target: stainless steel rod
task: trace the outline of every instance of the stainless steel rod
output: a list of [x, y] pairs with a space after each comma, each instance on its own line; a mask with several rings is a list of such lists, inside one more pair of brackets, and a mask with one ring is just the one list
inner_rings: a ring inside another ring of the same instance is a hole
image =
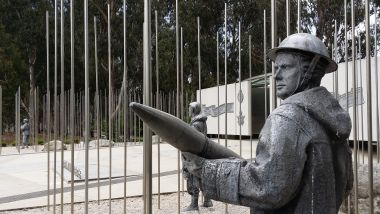
[[[179, 97], [180, 85], [179, 81], [180, 75], [180, 68], [179, 39], [179, 17], [178, 0], [176, 0], [176, 8], [175, 12], [176, 16], [176, 72], [177, 76], [176, 103], [176, 116], [180, 118], [179, 111]], [[177, 213], [179, 214], [180, 212], [180, 152], [181, 151], [177, 150], [177, 198]]]
[[373, 214], [374, 210], [373, 185], [373, 170], [372, 137], [372, 91], [371, 84], [372, 86], [371, 77], [371, 59], [370, 55], [371, 51], [370, 36], [370, 22], [369, 15], [370, 11], [369, 4], [368, 0], [365, 3], [365, 16], [366, 38], [366, 73], [367, 95], [367, 130], [368, 136], [367, 134], [368, 139], [367, 144], [368, 142], [368, 167], [369, 171], [368, 175], [368, 179], [369, 199], [369, 213]]
[[[337, 48], [338, 50], [337, 41], [337, 22], [335, 19], [334, 26], [334, 47], [333, 51], [334, 57], [334, 61], [338, 63], [337, 60], [338, 60], [337, 57]], [[336, 70], [334, 73], [335, 79], [335, 86], [334, 90], [336, 99], [340, 98], [339, 97], [339, 93], [338, 80], [338, 71], [340, 70]]]
[[[156, 9], [155, 11], [155, 28], [156, 42], [155, 40], [156, 45], [155, 49], [156, 67], [156, 108], [159, 109], [162, 107], [159, 104], [160, 99], [159, 84], [160, 83], [159, 78], [159, 60], [158, 41], [158, 14]], [[160, 164], [160, 138], [157, 134], [157, 138], [158, 142], [157, 141], [158, 160], [157, 164], [158, 174], [157, 178], [158, 180], [157, 184], [158, 186], [158, 209], [160, 209], [160, 185], [161, 187], [160, 176], [161, 178], [160, 169], [161, 165]]]
[[[60, 147], [63, 147], [65, 141], [64, 136], [64, 63], [65, 65], [64, 58], [64, 5], [63, 0], [61, 0], [61, 9], [60, 13], [61, 17], [61, 48], [60, 46], [61, 54], [61, 59], [60, 63], [61, 67], [61, 82], [60, 86], [61, 90], [60, 95], [60, 137], [62, 146]], [[61, 194], [60, 203], [60, 209], [61, 214], [63, 214], [64, 194], [63, 188], [64, 180], [64, 166], [63, 168], [64, 162], [64, 149], [61, 148], [61, 168], [60, 172], [61, 176], [61, 182], [60, 189], [61, 187], [60, 196]]]
[[0, 154], [1, 156], [2, 148], [2, 87], [0, 84]]
[[[248, 42], [249, 46], [248, 50], [249, 52], [249, 84], [251, 88], [252, 68], [252, 44], [251, 39], [252, 41], [252, 37], [253, 36], [249, 35], [249, 44]], [[252, 161], [253, 150], [252, 139], [252, 125], [250, 125], [249, 128], [248, 132], [250, 136], [250, 157]], [[253, 122], [249, 123], [252, 124], [252, 123]]]
[[297, 15], [298, 13], [297, 17], [297, 21], [298, 19], [297, 24], [298, 25], [297, 28], [299, 34], [301, 31], [301, 0], [297, 0]]
[[[227, 129], [227, 3], [225, 3], [225, 22], [224, 24], [225, 30], [224, 34], [225, 33], [224, 37], [225, 41], [224, 59], [225, 79], [225, 137], [225, 147], [229, 146], [228, 145], [227, 138], [228, 134]], [[228, 205], [229, 204], [225, 203], [225, 213], [228, 213]]]
[[288, 0], [286, 0], [286, 35], [289, 36], [290, 34], [290, 1]]
[[[344, 0], [344, 29], [345, 47], [344, 51], [345, 57], [345, 78], [346, 88], [345, 92], [346, 96], [346, 110], [349, 114], [349, 94], [348, 96], [349, 90], [349, 85], [348, 78], [349, 74], [348, 67], [348, 47], [347, 28], [347, 0]], [[350, 194], [347, 199], [347, 203], [348, 213], [351, 213], [351, 194]], [[350, 141], [348, 137], [347, 141], [347, 145], [348, 143], [348, 146]]]
[[[143, 44], [144, 48], [144, 58], [143, 89], [144, 96], [143, 97], [143, 104], [150, 106], [151, 96], [151, 39], [151, 0], [144, 0], [144, 40]], [[148, 126], [144, 122], [143, 127], [143, 134], [144, 166], [144, 204], [144, 213], [148, 214], [152, 214], [152, 135], [151, 131]], [[177, 64], [177, 90], [178, 88], [178, 62]], [[178, 45], [177, 47], [177, 63], [178, 61]], [[176, 25], [178, 25], [178, 19], [176, 19]], [[178, 37], [177, 39], [177, 46], [178, 44]]]
[[218, 144], [220, 144], [220, 114], [219, 110], [220, 102], [220, 88], [219, 81], [220, 83], [219, 74], [219, 34], [217, 31], [216, 40], [216, 55], [217, 67], [216, 65], [217, 72], [216, 70], [217, 74], [216, 73], [217, 77], [217, 112], [218, 110], [217, 115], [218, 115], [217, 122], [218, 123], [217, 128]]
[[[75, 79], [74, 72], [74, 46], [75, 42], [74, 33], [74, 0], [70, 0], [70, 37], [71, 45], [70, 49], [71, 53], [71, 58], [70, 62], [71, 68], [71, 80], [70, 101], [70, 127], [71, 149], [71, 169], [74, 169], [75, 166], [74, 161], [75, 161], [74, 156], [74, 109], [75, 92], [74, 77]], [[71, 170], [71, 213], [74, 213], [74, 170]]]
[[183, 54], [184, 50], [183, 41], [183, 29], [181, 26], [180, 31], [180, 87], [181, 85], [180, 94], [180, 104], [181, 118], [183, 121], [184, 117], [184, 113], [183, 96], [184, 84], [183, 63]]
[[199, 89], [199, 101], [202, 109], [202, 98], [201, 89], [202, 91], [201, 82], [201, 78], [202, 80], [201, 73], [201, 63], [200, 46], [200, 19], [198, 15], [197, 20], [197, 34], [198, 50], [198, 73]]
[[100, 203], [100, 177], [99, 179], [100, 173], [100, 148], [99, 141], [101, 133], [100, 120], [100, 113], [101, 113], [100, 109], [100, 105], [99, 84], [98, 66], [97, 45], [97, 19], [94, 15], [94, 46], [95, 50], [94, 51], [95, 63], [96, 89], [96, 121], [97, 137], [96, 135], [97, 143], [97, 198], [98, 206]]
[[376, 139], [377, 143], [377, 163], [379, 163], [379, 159], [380, 147], [379, 148], [380, 143], [379, 122], [380, 122], [379, 119], [379, 94], [378, 89], [379, 91], [378, 83], [379, 79], [378, 78], [378, 71], [377, 52], [377, 11], [377, 7], [374, 7], [375, 15], [374, 38], [374, 54], [375, 72], [375, 84], [376, 102], [376, 131], [377, 135]]
[[49, 48], [49, 13], [50, 12], [46, 11], [46, 63], [47, 83], [47, 102], [46, 106], [47, 118], [47, 147], [48, 145], [47, 152], [47, 192], [48, 190], [47, 199], [47, 208], [49, 212], [50, 210], [50, 142], [49, 144], [51, 131], [50, 128], [50, 60], [49, 55], [50, 57]]
[[123, 124], [124, 132], [123, 130], [124, 144], [124, 186], [123, 191], [124, 189], [123, 208], [124, 214], [126, 213], [127, 205], [126, 201], [127, 193], [127, 179], [126, 181], [127, 175], [127, 153], [128, 131], [128, 105], [129, 107], [128, 100], [128, 80], [127, 53], [127, 46], [126, 39], [127, 35], [126, 28], [126, 0], [123, 0], [123, 54], [124, 60], [123, 58], [124, 66], [124, 81], [125, 79], [124, 86], [124, 94], [123, 92], [124, 98], [124, 103], [123, 101], [124, 106], [123, 117], [124, 117]]
[[[180, 108], [180, 117], [183, 121], [184, 119], [184, 113], [183, 96], [183, 89], [184, 85], [183, 80], [184, 82], [183, 75], [183, 49], [184, 51], [183, 42], [183, 29], [181, 26], [180, 31], [180, 83], [181, 87], [180, 96], [180, 100], [179, 104]], [[182, 191], [184, 191], [184, 178], [182, 178]], [[180, 167], [179, 165], [179, 169], [180, 171]]]
[[[277, 36], [276, 10], [276, 0], [271, 0], [271, 40], [272, 48], [276, 48]], [[271, 96], [272, 104], [272, 112], [276, 107], [277, 105], [276, 92], [275, 77], [274, 79], [275, 73], [274, 63], [272, 61], [272, 79], [271, 77], [272, 82], [271, 86], [272, 90]]]
[[[241, 24], [240, 20], [238, 24], [239, 30], [238, 28], [239, 39], [238, 48], [239, 46], [238, 55], [238, 59], [239, 63], [238, 64], [239, 68], [238, 72], [239, 72], [238, 76], [239, 86], [239, 90], [238, 94], [241, 96], [242, 96], [241, 85]], [[242, 154], [242, 138], [241, 121], [239, 121], [239, 151], [240, 157]], [[241, 119], [242, 112], [241, 105], [241, 101], [239, 98], [239, 119]]]
[[353, 184], [354, 190], [354, 210], [355, 214], [358, 214], [358, 162], [357, 158], [358, 156], [357, 127], [357, 101], [356, 68], [356, 51], [355, 36], [356, 32], [355, 27], [355, 13], [354, 0], [351, 0], [351, 21], [352, 41], [351, 39], [352, 45], [351, 44], [352, 50], [351, 49], [352, 57], [351, 55], [352, 60], [352, 80], [353, 88], [352, 86], [353, 94], [353, 129], [354, 155], [354, 186]]
[[267, 95], [267, 90], [268, 86], [267, 81], [267, 64], [266, 47], [267, 43], [266, 26], [266, 10], [264, 10], [263, 17], [263, 24], [264, 22], [263, 31], [264, 33], [263, 38], [264, 38], [263, 45], [263, 54], [264, 62], [263, 60], [264, 74], [264, 98], [265, 116], [264, 116], [266, 120], [268, 114], [267, 111], [268, 107], [267, 102], [268, 104]]
[[58, 37], [57, 39], [58, 29], [57, 17], [58, 13], [58, 5], [57, 0], [55, 0], [55, 20], [54, 18], [55, 25], [54, 40], [55, 44], [54, 53], [54, 167], [53, 172], [54, 176], [53, 181], [54, 185], [53, 194], [54, 194], [53, 199], [53, 213], [57, 212], [56, 211], [56, 163], [57, 149], [56, 151], [57, 138], [58, 112], [57, 114], [58, 109], [57, 102], [58, 102], [57, 97], [57, 68], [58, 64], [57, 59], [58, 54], [57, 52], [58, 46], [57, 48], [57, 43]]
[[225, 41], [224, 59], [224, 67], [225, 73], [224, 71], [225, 85], [225, 137], [225, 147], [227, 147], [227, 134], [228, 136], [227, 127], [227, 3], [225, 3], [225, 22], [224, 24], [225, 30], [224, 34], [225, 33], [224, 37]]
[[[363, 103], [361, 103], [360, 108], [360, 124], [361, 144], [362, 162], [364, 165], [364, 127], [363, 120], [364, 122], [363, 108]], [[361, 91], [361, 99], [363, 99], [363, 86], [362, 82], [363, 77], [362, 68], [362, 61], [361, 42], [360, 35], [359, 37], [359, 78]]]
[[112, 86], [111, 55], [111, 12], [110, 3], [108, 0], [107, 5], [107, 32], [108, 38], [107, 36], [108, 44], [108, 87], [109, 85], [108, 92], [109, 90], [108, 99], [108, 125], [109, 137], [108, 135], [109, 143], [109, 196], [108, 200], [109, 212], [111, 214], [112, 212], [112, 206], [111, 202], [112, 194], [112, 132], [112, 98], [113, 94], [112, 90]]
[[85, 86], [85, 116], [84, 120], [85, 124], [84, 138], [85, 150], [85, 214], [89, 213], [88, 212], [89, 206], [89, 183], [88, 185], [89, 179], [89, 142], [88, 144], [89, 138], [88, 140], [89, 132], [89, 78], [89, 62], [88, 31], [88, 0], [85, 0], [84, 3], [84, 50], [85, 54], [84, 58]]

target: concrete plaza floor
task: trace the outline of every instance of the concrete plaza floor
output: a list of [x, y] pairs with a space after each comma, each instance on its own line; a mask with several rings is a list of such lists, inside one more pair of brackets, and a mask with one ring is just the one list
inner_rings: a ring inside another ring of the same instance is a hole
[[[1, 180], [0, 185], [0, 211], [33, 207], [46, 206], [48, 202], [47, 170], [48, 164], [46, 152], [41, 152], [41, 147], [20, 150], [20, 155], [16, 147], [7, 147], [2, 149], [2, 154], [0, 157], [0, 176]], [[97, 178], [97, 149], [92, 148], [89, 152], [89, 178], [90, 180], [88, 192], [90, 201], [98, 200], [98, 193], [101, 200], [109, 198], [109, 148], [100, 148], [99, 163], [99, 174], [100, 180], [98, 185]], [[178, 150], [168, 144], [162, 143], [160, 146], [160, 192], [165, 193], [176, 192], [178, 188]], [[142, 195], [143, 151], [142, 144], [127, 146], [127, 197]], [[121, 198], [124, 194], [124, 150], [124, 146], [116, 146], [112, 148], [112, 165], [111, 198]], [[75, 202], [83, 202], [85, 194], [85, 185], [82, 179], [84, 178], [84, 163], [85, 151], [77, 148], [74, 152], [74, 160], [76, 171], [81, 171], [82, 176], [76, 177], [74, 184], [74, 198]], [[61, 198], [61, 153], [59, 150], [56, 155], [56, 169], [54, 173], [54, 152], [50, 152], [50, 205], [53, 205], [54, 195], [54, 185], [53, 180], [56, 175], [56, 204], [60, 204]], [[152, 153], [153, 163], [153, 193], [158, 194], [158, 155], [157, 144], [154, 144]], [[64, 203], [70, 203], [71, 191], [70, 171], [64, 169], [63, 192], [63, 199]], [[254, 158], [257, 140], [252, 140], [252, 148], [249, 140], [242, 140], [242, 156], [247, 159], [251, 159], [251, 151]], [[228, 147], [239, 154], [240, 150], [240, 144], [239, 140], [228, 140]], [[64, 160], [71, 163], [71, 151], [64, 151]], [[181, 191], [186, 188], [181, 177], [180, 187]], [[223, 146], [225, 141], [221, 138], [220, 142]]]

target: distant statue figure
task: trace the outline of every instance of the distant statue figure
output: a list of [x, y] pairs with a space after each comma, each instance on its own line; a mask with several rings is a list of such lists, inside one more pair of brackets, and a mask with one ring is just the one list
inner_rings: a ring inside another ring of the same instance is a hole
[[[187, 191], [191, 196], [191, 204], [187, 207], [182, 210], [184, 211], [188, 211], [199, 210], [198, 201], [200, 189], [200, 183], [199, 178], [196, 177], [188, 172], [186, 168], [184, 166], [183, 171], [183, 175], [187, 181]], [[189, 115], [191, 118], [190, 126], [194, 128], [198, 131], [202, 133], [206, 136], [207, 134], [207, 123], [206, 125], [207, 116], [201, 114], [201, 107], [200, 103], [197, 102], [193, 102], [189, 104]], [[206, 207], [211, 207], [213, 206], [212, 202], [209, 198], [205, 196], [203, 206]]]
[[29, 142], [30, 128], [29, 123], [27, 118], [26, 117], [23, 121], [23, 125], [21, 126], [22, 136], [23, 136], [22, 141], [22, 147], [21, 147], [22, 149], [26, 147], [27, 149], [29, 146]]

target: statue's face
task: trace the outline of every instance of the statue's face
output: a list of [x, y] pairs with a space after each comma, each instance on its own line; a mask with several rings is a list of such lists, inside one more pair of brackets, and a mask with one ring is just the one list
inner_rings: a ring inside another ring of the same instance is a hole
[[190, 117], [193, 117], [194, 112], [193, 114], [194, 110], [193, 112], [193, 107], [189, 106], [188, 111]]
[[276, 71], [275, 75], [277, 94], [278, 98], [285, 99], [293, 94], [296, 90], [303, 76], [303, 72], [302, 72], [298, 62], [296, 60], [300, 59], [293, 54], [289, 53], [279, 53], [276, 58], [275, 63], [275, 71]]

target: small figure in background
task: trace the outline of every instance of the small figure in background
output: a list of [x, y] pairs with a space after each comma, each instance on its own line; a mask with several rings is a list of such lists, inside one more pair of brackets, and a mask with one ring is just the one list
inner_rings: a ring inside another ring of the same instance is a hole
[[23, 144], [21, 148], [22, 148], [22, 149], [26, 147], [27, 149], [29, 146], [29, 142], [30, 128], [29, 123], [27, 118], [26, 117], [23, 121], [23, 126], [22, 124], [21, 128], [23, 139], [22, 144]]
[[[200, 189], [200, 182], [198, 178], [188, 172], [188, 171], [184, 166], [183, 169], [183, 175], [187, 181], [187, 190], [188, 192], [191, 196], [191, 204], [182, 211], [188, 211], [199, 210], [198, 201]], [[190, 126], [194, 128], [205, 135], [207, 135], [207, 123], [206, 125], [207, 116], [201, 114], [201, 107], [200, 103], [196, 102], [193, 102], [189, 104], [189, 114], [191, 118]], [[213, 205], [211, 199], [205, 196], [203, 206], [206, 207], [212, 207]]]

